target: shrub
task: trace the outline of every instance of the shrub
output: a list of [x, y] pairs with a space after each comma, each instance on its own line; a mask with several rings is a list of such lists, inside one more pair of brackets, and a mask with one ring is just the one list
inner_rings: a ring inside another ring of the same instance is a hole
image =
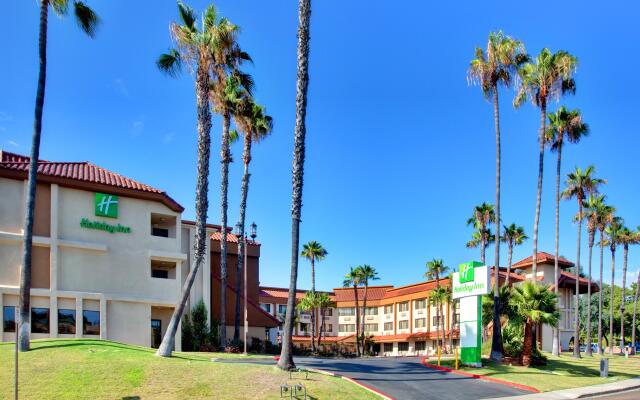
[[201, 299], [190, 312], [185, 312], [182, 323], [182, 347], [183, 351], [213, 351], [217, 350], [219, 344], [218, 331], [218, 323], [213, 321], [210, 328], [207, 322], [207, 310], [204, 303]]
[[503, 327], [502, 331], [503, 347], [505, 357], [519, 358], [522, 354], [523, 346], [524, 334], [522, 325], [510, 322], [505, 326]]

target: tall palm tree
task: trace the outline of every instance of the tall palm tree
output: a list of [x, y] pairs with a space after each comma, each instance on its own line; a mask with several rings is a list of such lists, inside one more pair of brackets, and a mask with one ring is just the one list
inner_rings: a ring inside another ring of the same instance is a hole
[[620, 307], [620, 350], [623, 355], [625, 343], [624, 338], [624, 334], [626, 291], [626, 283], [627, 267], [629, 246], [633, 244], [638, 244], [640, 238], [636, 232], [624, 226], [619, 233], [619, 242], [623, 247], [623, 264], [622, 287], [622, 299]]
[[[298, 310], [306, 312], [311, 312], [318, 307], [318, 296], [315, 292], [307, 291], [296, 306]], [[310, 342], [311, 348], [315, 350], [315, 339], [313, 335], [310, 335]]]
[[[632, 338], [631, 342], [632, 346], [632, 354], [636, 354], [636, 324], [637, 306], [638, 298], [640, 287], [640, 269], [638, 269], [637, 274], [636, 286], [635, 291], [633, 303], [633, 308], [632, 331]], [[640, 232], [640, 225], [638, 228], [638, 232]]]
[[605, 243], [605, 232], [606, 228], [614, 219], [615, 207], [605, 204], [604, 199], [604, 195], [602, 198], [596, 205], [597, 221], [597, 228], [600, 233], [600, 241], [599, 245], [600, 249], [599, 285], [598, 314], [598, 354], [601, 355], [603, 354], [602, 342], [603, 338], [602, 313], [603, 305], [603, 299], [602, 295], [603, 289], [603, 258]]
[[586, 313], [587, 317], [586, 326], [586, 341], [587, 345], [586, 350], [587, 356], [592, 356], [591, 314], [591, 293], [592, 271], [592, 251], [595, 241], [595, 235], [598, 227], [598, 223], [600, 216], [599, 211], [604, 205], [604, 195], [596, 195], [592, 194], [583, 202], [583, 206], [587, 223], [589, 255], [588, 268], [588, 280], [587, 299], [586, 303], [589, 308]]
[[335, 307], [335, 303], [331, 299], [327, 293], [323, 292], [319, 292], [316, 294], [317, 298], [317, 307], [320, 311], [321, 317], [321, 324], [319, 330], [318, 338], [317, 343], [318, 348], [320, 348], [322, 336], [325, 330], [326, 310], [330, 308]]
[[[303, 245], [303, 249], [300, 255], [310, 261], [311, 267], [311, 275], [312, 285], [311, 292], [315, 294], [315, 262], [320, 261], [324, 259], [328, 253], [320, 243], [316, 241], [311, 241]], [[316, 314], [314, 309], [311, 314], [312, 337], [315, 337], [316, 333]], [[315, 345], [312, 344], [312, 351], [316, 352], [315, 351]]]
[[609, 354], [612, 355], [614, 343], [613, 334], [614, 334], [613, 327], [614, 300], [615, 276], [615, 257], [616, 245], [620, 243], [620, 236], [623, 231], [623, 226], [624, 222], [622, 218], [618, 217], [613, 217], [611, 221], [605, 230], [611, 253], [611, 285], [609, 325], [610, 330], [609, 339]]
[[508, 261], [507, 274], [505, 282], [505, 286], [509, 286], [510, 277], [512, 265], [512, 255], [514, 246], [520, 245], [529, 238], [525, 233], [523, 226], [518, 226], [514, 223], [504, 226], [504, 233], [501, 240], [507, 244], [508, 248]]
[[196, 92], [196, 104], [198, 120], [198, 168], [196, 192], [196, 227], [194, 257], [194, 262], [182, 290], [180, 300], [175, 309], [159, 348], [156, 354], [166, 357], [171, 356], [174, 345], [176, 332], [197, 273], [203, 263], [206, 246], [206, 228], [208, 201], [208, 184], [210, 149], [210, 140], [211, 118], [208, 95], [210, 79], [209, 71], [213, 62], [212, 50], [215, 45], [211, 33], [216, 14], [214, 7], [210, 5], [205, 11], [202, 23], [202, 29], [198, 28], [196, 12], [181, 2], [177, 2], [181, 23], [172, 22], [170, 28], [173, 40], [177, 46], [160, 56], [157, 63], [159, 69], [171, 76], [175, 76], [181, 71], [183, 63], [196, 70], [195, 82]]
[[525, 321], [523, 350], [522, 355], [522, 364], [527, 367], [531, 365], [531, 357], [533, 349], [532, 342], [532, 329], [535, 324], [547, 324], [553, 326], [557, 326], [560, 316], [557, 306], [557, 294], [549, 289], [549, 285], [541, 285], [531, 281], [526, 281], [521, 285], [517, 285], [512, 288], [509, 301], [511, 305], [516, 311]]
[[[557, 151], [556, 182], [555, 237], [554, 279], [554, 291], [558, 294], [559, 272], [559, 229], [560, 207], [560, 184], [562, 151], [565, 139], [571, 143], [576, 143], [590, 132], [587, 124], [583, 122], [581, 114], [579, 110], [568, 111], [563, 105], [554, 113], [548, 114], [549, 126], [546, 133], [546, 140], [550, 144], [552, 151]], [[554, 328], [553, 333], [552, 355], [559, 356], [559, 329]]]
[[445, 266], [443, 260], [434, 258], [434, 259], [426, 263], [427, 270], [424, 275], [425, 278], [429, 280], [435, 280], [435, 290], [430, 295], [430, 300], [436, 305], [436, 318], [438, 322], [436, 332], [438, 344], [439, 346], [441, 344], [440, 339], [440, 327], [442, 324], [441, 320], [442, 310], [442, 302], [444, 294], [440, 290], [440, 277], [448, 273], [449, 268]]
[[[265, 108], [255, 103], [250, 96], [244, 96], [237, 108], [235, 116], [236, 125], [243, 134], [244, 143], [243, 150], [243, 158], [244, 170], [242, 179], [239, 221], [239, 233], [240, 237], [244, 237], [245, 227], [245, 219], [250, 175], [249, 172], [249, 165], [251, 161], [251, 154], [252, 144], [259, 142], [271, 133], [273, 126], [272, 117], [266, 114]], [[239, 247], [236, 272], [236, 293], [239, 294], [241, 289], [241, 281], [244, 253], [246, 250], [244, 247], [244, 241], [240, 240], [238, 246]], [[236, 294], [234, 329], [234, 339], [239, 339], [240, 311], [240, 296]]]
[[[50, 5], [56, 15], [62, 16], [67, 15], [69, 7], [69, 0], [40, 0], [39, 41], [39, 70], [35, 106], [34, 126], [30, 154], [27, 189], [22, 256], [22, 266], [20, 272], [19, 310], [20, 316], [18, 321], [19, 351], [28, 351], [30, 347], [30, 302], [33, 230], [34, 221], [37, 172], [41, 137], [46, 81], [48, 17]], [[80, 27], [89, 37], [94, 38], [100, 20], [95, 12], [83, 2], [75, 0], [73, 4], [76, 21]]]
[[485, 251], [490, 237], [490, 233], [487, 229], [490, 224], [495, 223], [496, 219], [494, 205], [484, 202], [474, 207], [472, 215], [467, 221], [467, 225], [472, 226], [478, 230], [481, 234], [480, 240], [481, 262], [485, 265]]
[[540, 107], [541, 115], [541, 124], [539, 132], [539, 155], [537, 188], [536, 207], [534, 223], [533, 240], [532, 271], [534, 279], [537, 275], [537, 254], [538, 232], [542, 192], [545, 139], [547, 112], [547, 101], [553, 99], [558, 99], [566, 93], [575, 93], [575, 82], [573, 78], [573, 74], [577, 66], [577, 58], [562, 50], [552, 54], [548, 48], [544, 48], [536, 58], [534, 62], [527, 62], [518, 71], [520, 82], [517, 95], [514, 101], [514, 106], [519, 107], [529, 98], [534, 106]]
[[429, 301], [436, 309], [436, 338], [437, 346], [441, 348], [444, 346], [445, 336], [443, 319], [444, 317], [442, 309], [442, 305], [446, 300], [447, 295], [444, 287], [437, 287], [432, 290], [429, 297]]
[[[496, 151], [496, 185], [495, 189], [496, 199], [495, 217], [496, 229], [496, 238], [500, 238], [500, 209], [501, 157], [501, 140], [500, 131], [498, 87], [499, 83], [508, 88], [512, 86], [513, 76], [519, 66], [528, 59], [523, 43], [500, 32], [490, 32], [485, 53], [482, 48], [476, 47], [475, 58], [470, 62], [469, 76], [473, 82], [480, 85], [487, 100], [493, 99]], [[497, 360], [502, 359], [502, 344], [500, 327], [496, 326], [493, 333], [491, 358]], [[500, 242], [495, 245], [495, 259], [494, 264], [495, 276], [498, 276], [500, 256]], [[494, 312], [494, 319], [496, 319], [497, 312]], [[495, 287], [499, 285], [496, 278]]]
[[[369, 265], [365, 264], [359, 266], [356, 268], [360, 277], [361, 282], [364, 287], [363, 300], [363, 314], [361, 324], [361, 331], [363, 336], [365, 332], [365, 322], [367, 310], [367, 304], [368, 290], [369, 282], [373, 280], [379, 280], [379, 278], [376, 270]], [[364, 347], [364, 341], [363, 344]]]
[[354, 291], [355, 311], [355, 316], [356, 320], [355, 324], [356, 336], [356, 350], [357, 356], [361, 356], [360, 347], [360, 311], [358, 293], [358, 288], [362, 283], [362, 276], [360, 272], [357, 268], [350, 267], [350, 271], [345, 276], [343, 283], [343, 287], [352, 287]]
[[294, 307], [295, 301], [298, 267], [299, 235], [299, 227], [301, 215], [306, 129], [305, 123], [307, 99], [307, 92], [309, 80], [308, 72], [309, 50], [309, 38], [311, 7], [311, 0], [299, 0], [298, 18], [299, 22], [298, 33], [297, 56], [296, 110], [296, 116], [293, 163], [292, 173], [293, 177], [292, 182], [293, 193], [292, 200], [292, 239], [291, 268], [284, 339], [280, 358], [277, 364], [279, 368], [288, 370], [295, 367], [292, 354], [293, 313], [288, 311]]
[[592, 177], [595, 168], [591, 165], [583, 170], [576, 166], [575, 170], [567, 175], [566, 187], [561, 196], [566, 199], [576, 198], [578, 202], [578, 213], [576, 218], [578, 223], [577, 246], [577, 251], [575, 269], [576, 282], [575, 285], [575, 304], [574, 337], [574, 357], [580, 358], [579, 341], [579, 286], [580, 266], [581, 235], [582, 227], [582, 222], [584, 218], [583, 209], [583, 201], [588, 195], [596, 193], [599, 185], [606, 183], [603, 179]]

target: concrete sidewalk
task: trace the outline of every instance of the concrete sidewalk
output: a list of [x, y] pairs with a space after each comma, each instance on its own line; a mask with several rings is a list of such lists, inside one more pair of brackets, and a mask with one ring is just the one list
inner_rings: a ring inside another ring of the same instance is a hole
[[499, 399], [504, 400], [508, 399], [511, 400], [554, 400], [577, 399], [603, 395], [625, 391], [640, 388], [640, 377], [636, 377], [631, 379], [605, 384], [582, 387], [549, 392], [539, 393], [519, 396], [494, 398], [493, 400]]

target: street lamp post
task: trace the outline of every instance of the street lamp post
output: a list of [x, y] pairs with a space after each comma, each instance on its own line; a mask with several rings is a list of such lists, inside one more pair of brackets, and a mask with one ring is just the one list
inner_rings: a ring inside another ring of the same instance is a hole
[[[248, 324], [247, 290], [247, 278], [248, 242], [246, 233], [243, 235], [240, 234], [241, 230], [240, 222], [236, 226], [237, 235], [239, 243], [242, 242], [242, 246], [244, 250], [243, 259], [243, 295], [244, 299], [243, 303], [244, 311], [244, 322], [243, 343], [244, 345], [243, 354], [247, 356]], [[250, 233], [251, 241], [254, 242], [257, 235], [257, 226], [254, 221], [250, 226]]]

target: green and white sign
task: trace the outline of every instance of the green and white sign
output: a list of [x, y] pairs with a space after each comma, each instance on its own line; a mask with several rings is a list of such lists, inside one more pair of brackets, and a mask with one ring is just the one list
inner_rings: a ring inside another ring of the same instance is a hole
[[482, 329], [482, 295], [489, 293], [490, 282], [489, 268], [481, 263], [477, 262], [462, 263], [459, 267], [459, 272], [454, 272], [452, 286], [453, 293], [452, 295], [453, 299], [460, 299], [460, 344], [461, 348], [460, 359], [463, 364], [475, 367], [481, 367]]
[[98, 216], [112, 218], [118, 218], [118, 196], [109, 194], [95, 192], [95, 215]]

